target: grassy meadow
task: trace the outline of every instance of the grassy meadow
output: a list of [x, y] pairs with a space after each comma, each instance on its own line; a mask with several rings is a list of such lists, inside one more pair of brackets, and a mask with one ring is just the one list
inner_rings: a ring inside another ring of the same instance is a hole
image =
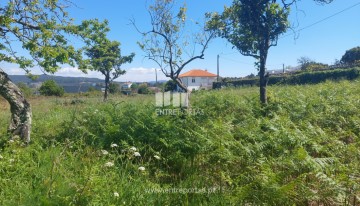
[[0, 205], [360, 205], [360, 80], [350, 81], [328, 82], [315, 85], [291, 86], [272, 86], [268, 88], [269, 105], [262, 107], [258, 99], [258, 88], [229, 88], [221, 90], [195, 92], [190, 99], [192, 109], [203, 111], [199, 114], [157, 115], [154, 95], [112, 96], [110, 101], [103, 103], [101, 97], [69, 96], [61, 98], [49, 97], [35, 97], [29, 99], [32, 105], [33, 115], [32, 143], [25, 147], [18, 141], [8, 141], [6, 129], [10, 116], [9, 107], [4, 100], [0, 99]]

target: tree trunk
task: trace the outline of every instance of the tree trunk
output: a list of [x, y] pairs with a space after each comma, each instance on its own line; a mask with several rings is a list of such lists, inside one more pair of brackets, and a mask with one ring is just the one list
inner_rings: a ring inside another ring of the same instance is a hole
[[110, 74], [108, 71], [107, 74], [105, 76], [105, 87], [104, 98], [103, 100], [104, 102], [107, 101], [108, 97], [109, 90], [110, 78]]
[[8, 131], [12, 137], [19, 136], [25, 143], [29, 143], [30, 141], [31, 124], [32, 118], [32, 114], [30, 105], [24, 97], [22, 93], [18, 87], [10, 80], [6, 73], [0, 70], [0, 95], [4, 97], [8, 101], [10, 105], [11, 115], [11, 120]]
[[187, 88], [181, 81], [179, 78], [175, 78], [171, 80], [175, 81], [178, 86], [186, 92], [189, 92]]
[[267, 54], [267, 50], [265, 49], [262, 51], [260, 51], [260, 69], [259, 73], [260, 79], [260, 99], [261, 103], [266, 104], [267, 104], [267, 89], [266, 89], [268, 81], [268, 73], [266, 76], [266, 66]]

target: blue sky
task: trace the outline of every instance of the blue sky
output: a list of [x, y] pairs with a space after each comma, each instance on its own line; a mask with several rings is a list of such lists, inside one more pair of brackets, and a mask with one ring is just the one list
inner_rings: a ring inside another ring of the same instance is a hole
[[[267, 69], [281, 69], [283, 64], [287, 66], [296, 66], [298, 57], [306, 56], [319, 62], [330, 64], [336, 59], [340, 59], [347, 49], [360, 45], [360, 4], [355, 7], [297, 33], [298, 37], [295, 39], [291, 29], [279, 39], [278, 46], [270, 48]], [[120, 41], [123, 56], [135, 51], [136, 56], [133, 62], [122, 67], [128, 71], [125, 75], [120, 77], [117, 81], [150, 81], [155, 80], [154, 72], [157, 65], [145, 58], [143, 52], [136, 43], [141, 40], [141, 36], [130, 23], [131, 17], [135, 19], [139, 28], [145, 30], [151, 28], [146, 6], [151, 0], [108, 0], [104, 1], [86, 0], [77, 0], [75, 5], [70, 10], [70, 15], [78, 23], [85, 19], [97, 18], [101, 20], [108, 19], [110, 24], [111, 31], [109, 35], [109, 39]], [[226, 77], [239, 77], [258, 72], [254, 67], [254, 58], [243, 56], [237, 51], [224, 39], [214, 39], [205, 54], [205, 60], [197, 60], [186, 67], [183, 72], [193, 69], [205, 69], [216, 74], [216, 56], [220, 54], [220, 75]], [[297, 8], [293, 7], [291, 13], [290, 22], [296, 26], [294, 30], [299, 30], [356, 4], [360, 2], [360, 0], [336, 0], [332, 3], [327, 5], [319, 5], [310, 0], [303, 0], [298, 3]], [[188, 18], [198, 21], [203, 21], [205, 12], [221, 12], [225, 5], [230, 5], [233, 0], [210, 0], [206, 1], [194, 0], [187, 0]], [[71, 76], [97, 77], [103, 79], [101, 74], [94, 72], [90, 72], [86, 75], [71, 67], [65, 66], [56, 75]], [[16, 65], [12, 65], [1, 63], [0, 67], [10, 74], [22, 74], [21, 70], [17, 69]], [[34, 73], [40, 73], [39, 69], [33, 68]], [[159, 79], [166, 79], [163, 75], [159, 75]]]

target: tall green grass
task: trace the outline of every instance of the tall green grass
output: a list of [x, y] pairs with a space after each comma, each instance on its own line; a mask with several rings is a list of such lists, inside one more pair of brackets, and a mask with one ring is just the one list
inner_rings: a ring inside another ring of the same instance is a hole
[[[360, 103], [359, 99], [360, 85], [358, 81], [342, 81], [337, 83], [329, 82], [308, 86], [269, 86], [269, 103], [266, 107], [259, 104], [257, 88], [200, 91], [191, 95], [191, 109], [203, 111], [196, 115], [156, 115], [155, 96], [119, 97], [105, 104], [95, 98], [63, 99], [32, 99], [34, 112], [33, 141], [29, 147], [22, 147], [20, 142], [8, 142], [6, 136], [2, 135], [2, 141], [0, 165], [0, 205], [268, 205], [354, 205], [358, 204], [360, 170], [359, 165]], [[0, 128], [6, 128], [5, 122], [1, 121]], [[142, 156], [135, 156], [134, 148]], [[144, 167], [144, 172], [138, 169]]]

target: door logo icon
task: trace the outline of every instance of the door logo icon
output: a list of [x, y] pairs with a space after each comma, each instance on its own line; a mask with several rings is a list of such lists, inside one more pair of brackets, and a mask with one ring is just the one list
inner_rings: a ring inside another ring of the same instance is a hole
[[172, 105], [174, 107], [180, 107], [185, 108], [189, 106], [189, 93], [171, 93], [170, 91], [168, 92], [157, 92], [155, 95], [156, 107], [164, 107]]

